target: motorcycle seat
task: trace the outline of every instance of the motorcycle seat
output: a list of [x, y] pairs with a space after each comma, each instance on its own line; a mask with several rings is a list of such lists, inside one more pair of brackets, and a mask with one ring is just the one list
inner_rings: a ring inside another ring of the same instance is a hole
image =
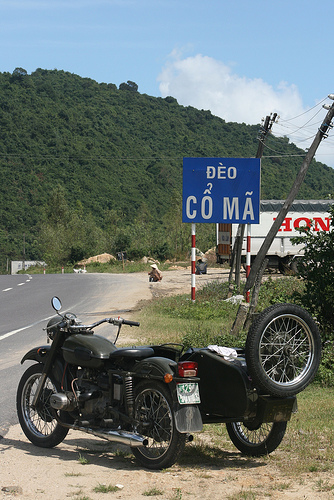
[[112, 352], [110, 354], [109, 358], [112, 359], [124, 357], [127, 358], [143, 359], [154, 355], [154, 350], [150, 347], [127, 347], [123, 348], [119, 348]]

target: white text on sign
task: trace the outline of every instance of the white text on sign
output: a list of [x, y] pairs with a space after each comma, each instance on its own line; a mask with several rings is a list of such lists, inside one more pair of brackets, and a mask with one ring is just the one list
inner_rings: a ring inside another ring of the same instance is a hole
[[[223, 220], [229, 219], [242, 220], [240, 221], [247, 220], [247, 217], [254, 221], [254, 212], [252, 198], [246, 196], [244, 205], [242, 206], [239, 198], [237, 197], [230, 198], [224, 197], [222, 201], [222, 214]], [[203, 219], [209, 220], [212, 216], [214, 205], [213, 197], [205, 196], [199, 201], [195, 196], [191, 195], [186, 200], [186, 216], [190, 219], [195, 219], [197, 215], [197, 210], [200, 210], [200, 213]]]

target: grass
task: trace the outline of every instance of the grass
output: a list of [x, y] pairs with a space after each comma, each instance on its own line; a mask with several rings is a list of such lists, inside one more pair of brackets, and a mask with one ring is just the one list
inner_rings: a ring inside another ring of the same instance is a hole
[[89, 460], [85, 457], [79, 453], [79, 457], [78, 460], [81, 465], [85, 465], [89, 464]]
[[276, 452], [267, 457], [253, 458], [244, 457], [238, 452], [229, 438], [224, 424], [217, 424], [205, 425], [202, 433], [196, 434], [193, 444], [187, 446], [179, 462], [182, 467], [221, 467], [232, 470], [247, 469], [255, 463], [262, 464], [269, 463], [277, 468], [284, 478], [273, 485], [273, 489], [281, 490], [288, 489], [291, 478], [298, 479], [304, 474], [316, 473], [325, 472], [334, 472], [334, 408], [333, 404], [334, 388], [323, 388], [314, 384], [298, 395], [298, 412], [294, 414], [288, 424], [287, 431], [283, 440]]
[[94, 488], [93, 491], [96, 493], [106, 493], [119, 491], [119, 489], [117, 486], [100, 484]]
[[154, 487], [142, 493], [143, 496], [159, 496], [163, 495], [163, 491], [160, 490]]
[[[125, 273], [148, 272], [150, 268], [150, 264], [139, 261], [125, 261], [111, 260], [110, 262], [104, 263], [97, 262], [86, 265], [86, 271], [89, 273]], [[75, 264], [65, 264], [64, 266], [60, 265], [54, 266], [50, 265], [45, 267], [41, 266], [33, 266], [29, 267], [29, 274], [43, 274], [45, 269], [45, 274], [73, 273], [73, 268], [79, 269], [83, 269], [83, 266], [79, 266]], [[170, 269], [173, 269], [174, 263], [167, 262], [159, 264], [159, 269], [166, 271]], [[190, 262], [182, 262], [177, 264], [178, 267], [186, 267], [190, 265]], [[23, 271], [20, 271], [19, 274], [26, 274], [27, 270]]]
[[191, 301], [188, 294], [166, 297], [151, 301], [140, 313], [141, 335], [145, 336], [147, 343], [175, 342], [184, 344], [186, 348], [190, 346], [197, 347], [202, 347], [212, 343], [217, 343], [227, 345], [232, 342], [234, 346], [243, 345], [245, 338], [238, 339], [237, 344], [235, 338], [229, 335], [239, 306], [226, 302], [228, 287], [226, 283], [220, 282], [213, 282], [197, 292], [195, 304]]

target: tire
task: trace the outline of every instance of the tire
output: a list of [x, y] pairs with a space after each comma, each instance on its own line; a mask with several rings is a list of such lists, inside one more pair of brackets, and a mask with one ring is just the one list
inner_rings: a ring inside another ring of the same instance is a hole
[[240, 422], [226, 423], [227, 431], [231, 440], [238, 450], [248, 456], [260, 456], [267, 455], [276, 449], [280, 444], [286, 432], [287, 422], [262, 423], [254, 426]]
[[39, 401], [36, 409], [33, 409], [31, 405], [43, 368], [42, 364], [36, 364], [29, 367], [23, 374], [18, 386], [16, 403], [18, 418], [23, 431], [26, 436], [34, 445], [45, 448], [51, 448], [57, 445], [64, 440], [68, 432], [68, 428], [61, 426], [55, 418], [54, 410], [50, 406], [49, 402], [51, 394], [57, 392], [57, 384], [52, 380], [52, 376], [47, 378]]
[[276, 304], [263, 311], [254, 321], [248, 333], [245, 356], [249, 373], [255, 385], [264, 392], [274, 396], [286, 397], [298, 394], [312, 381], [318, 369], [321, 357], [321, 337], [317, 326], [310, 314], [302, 308], [293, 304]]
[[132, 450], [136, 458], [141, 465], [149, 469], [157, 470], [167, 468], [175, 463], [185, 447], [186, 435], [177, 431], [174, 418], [172, 398], [168, 388], [164, 384], [154, 381], [144, 381], [139, 383], [135, 389], [135, 394], [134, 411], [135, 417], [139, 422], [137, 432], [146, 437], [148, 441], [148, 445], [134, 448]]

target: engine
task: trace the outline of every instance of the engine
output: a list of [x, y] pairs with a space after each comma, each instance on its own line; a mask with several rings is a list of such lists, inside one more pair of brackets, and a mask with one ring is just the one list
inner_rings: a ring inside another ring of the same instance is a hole
[[95, 373], [91, 370], [87, 369], [78, 369], [76, 376], [72, 381], [72, 391], [67, 391], [53, 394], [50, 398], [50, 403], [51, 407], [57, 410], [63, 410], [71, 412], [78, 410], [81, 418], [88, 420], [97, 419], [108, 418], [107, 410], [110, 403], [109, 392], [109, 379], [108, 374], [99, 372]]

